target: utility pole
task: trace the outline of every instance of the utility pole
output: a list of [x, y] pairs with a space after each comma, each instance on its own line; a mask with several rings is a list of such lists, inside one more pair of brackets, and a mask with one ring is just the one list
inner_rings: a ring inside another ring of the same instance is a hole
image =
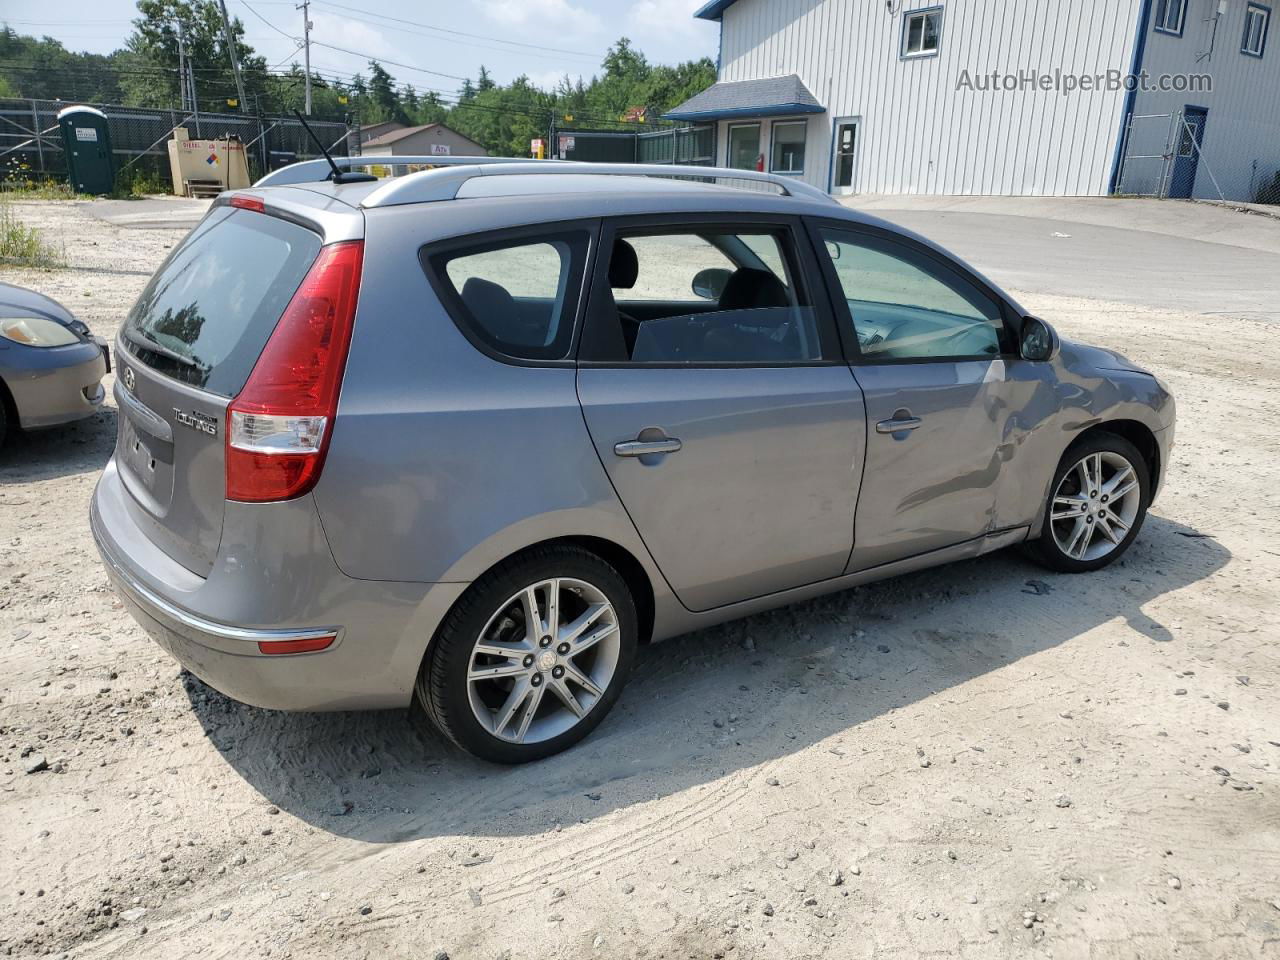
[[180, 97], [184, 114], [189, 108], [194, 117], [197, 137], [200, 137], [200, 124], [198, 103], [195, 82], [193, 60], [187, 56], [185, 45], [185, 37], [181, 20], [175, 20], [175, 24], [179, 55], [179, 67]]
[[234, 75], [238, 96], [238, 104], [240, 112], [245, 112], [247, 108], [246, 98], [228, 13], [225, 0], [218, 0], [223, 26], [224, 36]]
[[304, 58], [305, 80], [305, 100], [304, 113], [309, 116], [312, 112], [312, 81], [310, 69], [310, 36], [311, 22], [309, 18], [309, 0], [304, 0], [294, 8], [303, 10], [304, 20]]
[[194, 71], [193, 58], [187, 57], [188, 83], [191, 96], [191, 108], [194, 118], [197, 138], [201, 136], [200, 118]]
[[185, 47], [182, 22], [178, 19], [175, 24], [179, 58], [179, 82], [180, 104], [181, 110], [185, 113], [188, 109], [187, 86], [187, 75], [185, 55]]

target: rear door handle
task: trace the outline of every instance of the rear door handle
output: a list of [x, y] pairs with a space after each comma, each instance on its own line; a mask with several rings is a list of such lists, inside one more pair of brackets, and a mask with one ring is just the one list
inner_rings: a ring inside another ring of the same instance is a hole
[[923, 421], [917, 417], [906, 417], [883, 420], [877, 423], [877, 432], [883, 434], [891, 434], [896, 432], [913, 430], [921, 426]]
[[667, 454], [677, 452], [682, 449], [682, 442], [675, 438], [665, 438], [657, 440], [635, 440], [616, 443], [613, 450], [618, 457], [639, 457], [647, 455]]

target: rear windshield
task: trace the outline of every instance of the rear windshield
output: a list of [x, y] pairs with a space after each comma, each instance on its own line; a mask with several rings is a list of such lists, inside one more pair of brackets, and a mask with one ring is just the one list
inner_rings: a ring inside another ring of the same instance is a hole
[[172, 378], [229, 398], [240, 392], [276, 324], [321, 247], [321, 237], [305, 228], [270, 216], [228, 208], [217, 208], [184, 240], [153, 277], [126, 319], [122, 332], [128, 350], [142, 362]]

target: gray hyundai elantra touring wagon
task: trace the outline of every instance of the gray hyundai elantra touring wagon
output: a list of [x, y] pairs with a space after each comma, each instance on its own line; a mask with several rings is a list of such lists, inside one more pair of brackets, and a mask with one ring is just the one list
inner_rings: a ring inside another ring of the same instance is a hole
[[188, 670], [231, 697], [263, 707], [296, 710], [402, 708], [416, 701], [448, 740], [490, 761], [517, 762], [548, 756], [587, 736], [616, 702], [640, 644], [869, 581], [1019, 544], [1052, 569], [1085, 573], [1114, 561], [1134, 542], [1169, 461], [1175, 402], [1157, 377], [1112, 351], [1066, 342], [971, 267], [919, 236], [843, 207], [796, 179], [729, 169], [420, 158], [436, 167], [381, 181], [314, 161], [279, 170], [250, 189], [224, 194], [157, 272], [126, 319], [117, 342], [119, 439], [92, 498], [91, 526], [111, 579], [136, 620]]

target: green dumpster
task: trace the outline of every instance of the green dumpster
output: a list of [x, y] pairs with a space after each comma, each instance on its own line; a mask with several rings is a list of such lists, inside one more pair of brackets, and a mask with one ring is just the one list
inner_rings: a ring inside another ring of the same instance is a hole
[[76, 192], [91, 194], [106, 194], [112, 191], [114, 184], [113, 158], [107, 117], [101, 111], [87, 106], [71, 106], [60, 111], [57, 117], [67, 159], [69, 182]]

